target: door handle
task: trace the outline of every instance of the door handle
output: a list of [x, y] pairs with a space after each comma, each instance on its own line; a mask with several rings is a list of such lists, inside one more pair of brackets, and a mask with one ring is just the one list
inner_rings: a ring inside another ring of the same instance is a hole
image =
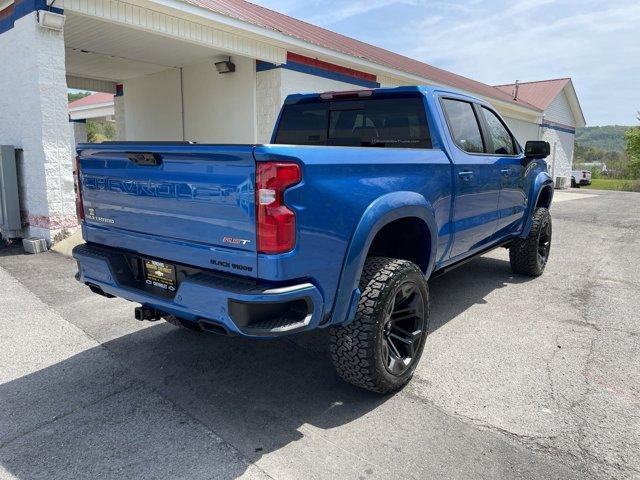
[[473, 177], [474, 174], [473, 171], [462, 171], [458, 173], [459, 177], [464, 181], [470, 181]]
[[509, 169], [501, 169], [501, 174], [504, 176], [510, 176], [511, 174], [511, 170]]

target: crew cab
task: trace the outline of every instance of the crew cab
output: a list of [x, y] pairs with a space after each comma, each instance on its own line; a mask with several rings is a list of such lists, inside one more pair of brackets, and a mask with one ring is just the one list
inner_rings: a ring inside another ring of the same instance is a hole
[[549, 143], [531, 140], [523, 149], [490, 103], [453, 91], [423, 86], [288, 96], [282, 108], [269, 145], [216, 145], [181, 142], [122, 142], [79, 145], [77, 161], [78, 207], [85, 243], [72, 252], [78, 264], [77, 279], [100, 295], [121, 297], [139, 304], [134, 313], [139, 320], [163, 320], [196, 330], [264, 339], [316, 329], [328, 329], [332, 361], [341, 377], [358, 386], [384, 394], [402, 387], [410, 380], [422, 353], [429, 328], [428, 279], [496, 247], [508, 247], [514, 273], [539, 276], [547, 264], [551, 242], [550, 207], [554, 189], [544, 159], [549, 153]]

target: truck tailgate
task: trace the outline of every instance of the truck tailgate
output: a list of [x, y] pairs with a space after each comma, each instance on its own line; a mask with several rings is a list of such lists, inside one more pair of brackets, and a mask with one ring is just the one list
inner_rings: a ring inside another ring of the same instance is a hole
[[252, 145], [202, 145], [174, 143], [153, 143], [124, 142], [79, 146], [79, 167], [85, 218], [85, 240], [133, 249], [140, 253], [184, 263], [187, 258], [189, 264], [251, 276], [256, 276], [256, 240], [254, 191], [255, 163]]

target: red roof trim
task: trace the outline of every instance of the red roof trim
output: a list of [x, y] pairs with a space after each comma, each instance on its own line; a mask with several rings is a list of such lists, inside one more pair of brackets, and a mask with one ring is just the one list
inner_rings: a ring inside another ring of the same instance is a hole
[[287, 52], [287, 61], [306, 65], [328, 71], [333, 72], [368, 81], [377, 82], [377, 78], [376, 75], [371, 74], [346, 67], [341, 66], [297, 54], [291, 52]]
[[[542, 80], [533, 81], [521, 82], [519, 80], [518, 84], [521, 85], [529, 84], [544, 83], [559, 81], [567, 80], [571, 80], [571, 77], [559, 77], [561, 78], [557, 78]], [[494, 87], [504, 87], [513, 86], [516, 84], [514, 83], [510, 83], [506, 84], [494, 85]]]

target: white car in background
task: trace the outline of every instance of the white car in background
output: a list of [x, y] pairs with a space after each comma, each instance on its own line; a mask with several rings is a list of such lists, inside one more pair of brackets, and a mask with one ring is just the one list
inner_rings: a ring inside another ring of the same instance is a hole
[[575, 188], [579, 188], [580, 186], [587, 185], [591, 185], [592, 181], [592, 176], [590, 171], [586, 170], [576, 170], [571, 172], [571, 187]]

